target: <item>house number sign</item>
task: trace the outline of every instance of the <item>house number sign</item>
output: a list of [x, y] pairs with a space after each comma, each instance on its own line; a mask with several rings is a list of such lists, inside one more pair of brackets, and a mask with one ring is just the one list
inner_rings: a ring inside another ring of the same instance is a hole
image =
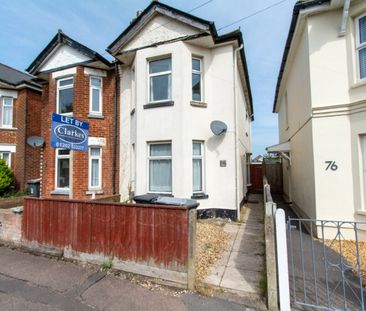
[[338, 166], [335, 161], [325, 161], [326, 166], [325, 170], [327, 171], [329, 170], [336, 171], [338, 168]]

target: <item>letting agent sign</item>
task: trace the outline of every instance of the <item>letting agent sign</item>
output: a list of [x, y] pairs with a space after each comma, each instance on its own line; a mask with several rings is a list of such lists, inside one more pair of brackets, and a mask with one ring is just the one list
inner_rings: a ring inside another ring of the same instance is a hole
[[53, 113], [52, 116], [51, 144], [52, 147], [56, 148], [60, 148], [72, 150], [83, 151], [88, 151], [88, 137], [89, 123], [77, 120], [71, 117], [66, 116]]

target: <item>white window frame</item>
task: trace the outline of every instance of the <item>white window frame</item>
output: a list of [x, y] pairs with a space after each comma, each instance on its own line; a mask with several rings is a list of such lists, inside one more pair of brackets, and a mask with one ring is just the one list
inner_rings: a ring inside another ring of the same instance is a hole
[[[4, 128], [13, 128], [13, 124], [14, 108], [14, 98], [9, 96], [4, 96], [3, 98], [2, 96], [1, 113], [1, 127]], [[12, 110], [11, 117], [11, 124], [4, 124], [4, 113], [5, 101], [8, 99], [12, 100], [11, 101], [11, 105], [7, 105], [7, 107], [11, 107], [11, 112]]]
[[[200, 91], [201, 99], [198, 101], [193, 99], [193, 84], [191, 87], [191, 92], [192, 92], [191, 96], [191, 100], [195, 102], [204, 102], [203, 89], [203, 74], [202, 76], [203, 68], [203, 64], [202, 57], [198, 57], [192, 56], [191, 65], [192, 72], [191, 79], [193, 83], [193, 74], [199, 74], [200, 76]], [[198, 60], [200, 63], [200, 71], [194, 70], [192, 64], [193, 60]]]
[[[205, 193], [205, 177], [204, 179], [205, 173], [205, 165], [204, 154], [205, 156], [204, 147], [204, 143], [203, 141], [193, 140], [192, 143], [192, 190], [193, 194], [204, 193]], [[197, 191], [194, 191], [193, 188], [193, 160], [194, 160], [197, 159], [201, 160], [201, 190]], [[194, 155], [193, 152], [193, 144], [196, 144], [194, 143], [200, 144], [201, 148], [201, 155]]]
[[56, 160], [55, 167], [55, 188], [56, 190], [60, 190], [69, 191], [70, 189], [70, 184], [69, 185], [69, 187], [58, 187], [58, 160], [61, 159], [69, 159], [69, 183], [70, 183], [72, 182], [71, 175], [71, 150], [69, 150], [69, 154], [67, 155], [59, 155], [58, 152], [60, 150], [65, 150], [61, 148], [56, 148], [58, 149], [55, 149], [56, 154], [55, 159]]
[[[90, 86], [89, 101], [89, 110], [90, 114], [95, 115], [102, 115], [103, 109], [103, 78], [99, 76], [90, 76], [89, 81]], [[99, 91], [99, 111], [95, 111], [93, 110], [92, 99], [93, 99], [92, 94], [94, 89]], [[99, 87], [93, 86], [92, 83], [92, 79], [99, 79], [101, 83], [101, 86]]]
[[[102, 147], [100, 146], [89, 146], [89, 150], [88, 177], [88, 186], [89, 190], [101, 190], [102, 188]], [[99, 176], [98, 185], [96, 186], [92, 186], [91, 183], [91, 175], [92, 161], [93, 159], [97, 159], [99, 162]], [[91, 149], [99, 149], [100, 153], [99, 152], [99, 156], [91, 155]]]
[[11, 168], [11, 152], [9, 151], [0, 151], [0, 158], [3, 159], [3, 154], [9, 154], [9, 163], [7, 163], [8, 167]]
[[[57, 83], [56, 94], [57, 99], [56, 100], [56, 110], [58, 114], [67, 115], [73, 116], [73, 112], [70, 113], [61, 113], [59, 108], [59, 91], [62, 90], [71, 88], [74, 89], [74, 82], [75, 84], [74, 77], [72, 76], [68, 76], [57, 80], [56, 83]], [[60, 87], [60, 82], [66, 80], [70, 80], [68, 79], [73, 79], [73, 83], [71, 85], [61, 86]], [[73, 110], [74, 112], [74, 98], [73, 100]]]
[[[148, 146], [147, 167], [147, 193], [157, 193], [168, 194], [172, 194], [173, 190], [173, 155], [172, 142], [170, 141], [160, 141], [156, 142], [148, 142]], [[151, 191], [150, 188], [150, 161], [152, 160], [170, 160], [171, 162], [171, 174], [172, 178], [171, 185], [171, 190], [170, 192], [156, 191]], [[151, 145], [155, 145], [158, 144], [170, 144], [171, 146], [171, 155], [169, 156], [150, 156], [150, 149]]]
[[[172, 100], [173, 81], [172, 76], [172, 59], [171, 55], [167, 55], [158, 58], [150, 59], [148, 61], [148, 66], [147, 70], [148, 76], [148, 102], [152, 104], [156, 103], [167, 102]], [[152, 101], [151, 97], [150, 88], [150, 78], [152, 77], [165, 75], [169, 74], [170, 74], [170, 81], [171, 79], [170, 88], [170, 98], [164, 99], [162, 100]], [[171, 70], [169, 71], [164, 71], [156, 73], [151, 73], [150, 75], [150, 63], [156, 61], [163, 60], [165, 59], [170, 59], [171, 63]]]
[[360, 37], [359, 20], [364, 17], [366, 16], [366, 13], [359, 16], [355, 19], [355, 27], [356, 41], [355, 39], [356, 44], [356, 48], [357, 70], [357, 77], [359, 81], [366, 81], [366, 76], [363, 78], [361, 78], [360, 61], [359, 54], [360, 50], [366, 49], [366, 42], [362, 43], [360, 43]]

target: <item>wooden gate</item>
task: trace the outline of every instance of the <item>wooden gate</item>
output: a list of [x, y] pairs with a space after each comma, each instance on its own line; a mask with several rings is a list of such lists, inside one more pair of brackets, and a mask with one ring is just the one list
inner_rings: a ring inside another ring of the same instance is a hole
[[251, 164], [250, 167], [250, 181], [251, 183], [250, 192], [255, 193], [261, 193], [263, 190], [263, 178], [262, 167], [262, 163], [259, 163], [255, 164]]
[[274, 161], [270, 159], [264, 159], [263, 166], [263, 175], [267, 177], [268, 183], [270, 184], [271, 188], [271, 193], [278, 194], [282, 194], [283, 192], [283, 177], [282, 166], [282, 162]]

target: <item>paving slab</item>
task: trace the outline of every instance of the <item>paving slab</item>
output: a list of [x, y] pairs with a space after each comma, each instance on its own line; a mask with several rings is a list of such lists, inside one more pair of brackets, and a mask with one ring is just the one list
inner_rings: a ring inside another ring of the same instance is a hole
[[263, 256], [259, 255], [246, 254], [244, 255], [240, 252], [234, 252], [233, 250], [232, 255], [231, 255], [227, 264], [227, 267], [235, 267], [241, 270], [245, 270], [259, 272], [263, 271], [264, 261], [264, 260]]
[[220, 286], [221, 287], [229, 289], [233, 289], [237, 291], [242, 291], [246, 293], [250, 293], [258, 295], [260, 292], [259, 284], [260, 282], [261, 274], [257, 272], [249, 271], [235, 268], [227, 267], [225, 273]]

